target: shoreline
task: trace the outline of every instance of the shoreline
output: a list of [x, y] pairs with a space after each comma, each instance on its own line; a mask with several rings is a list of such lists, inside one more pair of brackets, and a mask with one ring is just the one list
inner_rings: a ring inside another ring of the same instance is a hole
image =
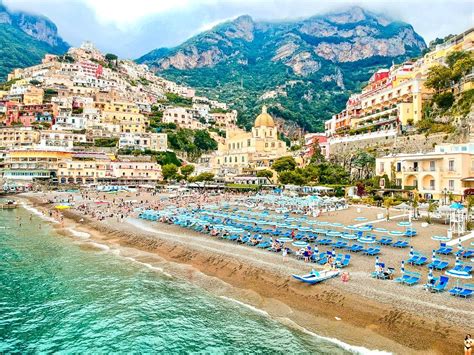
[[[71, 229], [76, 231], [76, 238], [85, 238], [77, 233], [89, 233], [90, 241], [102, 243], [119, 251], [122, 256], [130, 258], [166, 274], [173, 275], [177, 272], [179, 277], [194, 283], [219, 297], [226, 298], [266, 313], [272, 318], [291, 327], [331, 341], [340, 346], [339, 342], [350, 344], [350, 350], [363, 353], [382, 353], [388, 351], [402, 354], [451, 353], [463, 344], [459, 341], [464, 334], [460, 325], [452, 324], [446, 320], [429, 314], [418, 315], [406, 308], [405, 301], [394, 303], [388, 298], [385, 302], [353, 292], [351, 285], [365, 279], [353, 272], [353, 279], [345, 286], [338, 278], [316, 286], [304, 285], [291, 280], [290, 272], [308, 272], [309, 265], [290, 259], [284, 264], [278, 255], [214, 239], [177, 227], [158, 223], [150, 224], [135, 220], [127, 221], [113, 226], [109, 223], [93, 221], [74, 211], [63, 211], [64, 225], [52, 224], [60, 234], [74, 234]], [[27, 200], [35, 207], [50, 209], [50, 205], [44, 204], [34, 196], [19, 196], [23, 200]]]

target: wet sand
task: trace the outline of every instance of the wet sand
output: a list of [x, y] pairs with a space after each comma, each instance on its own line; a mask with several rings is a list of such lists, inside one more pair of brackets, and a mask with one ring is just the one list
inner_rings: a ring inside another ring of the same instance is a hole
[[[85, 217], [72, 210], [68, 210], [63, 213], [66, 218], [63, 226], [57, 226], [65, 234], [69, 234], [68, 227], [91, 234], [91, 240], [108, 245], [123, 256], [131, 257], [165, 272], [191, 281], [218, 295], [240, 301], [265, 311], [271, 316], [290, 325], [303, 328], [323, 336], [339, 339], [352, 345], [404, 354], [423, 353], [455, 354], [462, 352], [462, 338], [474, 320], [471, 300], [460, 300], [445, 294], [435, 295], [422, 290], [420, 286], [408, 287], [391, 282], [371, 279], [368, 275], [373, 269], [374, 258], [355, 255], [348, 270], [352, 279], [346, 284], [339, 279], [334, 279], [319, 285], [311, 286], [299, 283], [291, 278], [291, 273], [307, 273], [312, 266], [294, 259], [282, 260], [283, 256], [203, 235], [171, 225], [152, 223], [129, 219], [122, 223], [117, 223], [111, 220], [99, 222]], [[390, 253], [382, 253], [381, 258], [394, 267], [399, 259], [406, 258], [408, 251], [389, 248]], [[418, 229], [421, 235], [413, 240], [414, 247], [426, 251], [433, 247], [424, 230]], [[348, 220], [359, 214], [354, 208], [343, 212]], [[319, 219], [344, 222], [337, 213]], [[29, 196], [31, 202], [44, 208], [52, 208], [36, 198]], [[376, 215], [376, 210], [363, 211], [364, 216]], [[440, 226], [440, 234], [444, 227]]]

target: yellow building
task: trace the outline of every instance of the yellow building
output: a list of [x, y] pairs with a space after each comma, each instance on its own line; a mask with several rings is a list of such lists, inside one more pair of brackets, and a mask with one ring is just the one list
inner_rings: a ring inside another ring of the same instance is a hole
[[116, 124], [121, 126], [121, 133], [145, 133], [149, 120], [139, 112], [138, 106], [133, 103], [125, 102], [111, 102], [108, 103], [101, 104], [102, 112], [100, 119], [102, 123]]
[[285, 142], [278, 139], [278, 132], [273, 118], [268, 114], [265, 106], [263, 106], [261, 114], [257, 116], [254, 126], [251, 132], [247, 132], [240, 129], [230, 129], [226, 131], [226, 138], [223, 143], [219, 143], [218, 150], [214, 154], [210, 160], [212, 170], [217, 174], [221, 173], [239, 175], [245, 170], [251, 170], [268, 169], [277, 158], [286, 155], [287, 151], [287, 147]]
[[72, 152], [69, 152], [57, 150], [43, 150], [33, 149], [31, 150], [12, 150], [7, 153], [3, 171], [3, 178], [7, 180], [25, 180], [29, 181], [44, 180], [55, 180], [58, 168], [60, 162], [71, 157]]
[[457, 200], [461, 199], [464, 194], [466, 189], [470, 189], [474, 188], [474, 143], [466, 143], [464, 144], [448, 144], [436, 146], [434, 152], [424, 153], [391, 155], [376, 159], [376, 175], [381, 176], [386, 175], [393, 180], [394, 183], [402, 189], [415, 189], [427, 199], [443, 200], [448, 195], [452, 195]]
[[0, 130], [0, 148], [5, 148], [10, 149], [14, 148], [29, 147], [40, 142], [40, 132], [29, 127], [13, 128], [9, 127], [5, 127]]

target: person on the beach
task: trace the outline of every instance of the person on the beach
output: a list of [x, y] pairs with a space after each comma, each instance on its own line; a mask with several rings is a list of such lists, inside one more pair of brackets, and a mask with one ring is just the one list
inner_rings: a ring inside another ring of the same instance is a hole
[[467, 334], [464, 340], [464, 354], [467, 355], [471, 355], [472, 353], [472, 347], [473, 341], [470, 334]]

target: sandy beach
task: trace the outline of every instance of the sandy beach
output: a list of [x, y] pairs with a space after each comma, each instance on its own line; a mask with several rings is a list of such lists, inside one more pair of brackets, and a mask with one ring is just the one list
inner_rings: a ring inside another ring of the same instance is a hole
[[[350, 281], [344, 284], [339, 278], [314, 286], [300, 283], [290, 277], [292, 273], [302, 274], [317, 266], [293, 258], [283, 259], [281, 255], [219, 239], [168, 224], [140, 220], [129, 214], [122, 219], [117, 216], [97, 220], [73, 208], [61, 212], [64, 220], [54, 225], [60, 232], [73, 238], [85, 248], [101, 248], [122, 257], [131, 258], [168, 275], [185, 279], [218, 295], [251, 306], [288, 325], [326, 337], [338, 339], [353, 346], [402, 354], [420, 354], [424, 353], [455, 354], [462, 352], [462, 341], [474, 320], [474, 313], [471, 300], [458, 299], [447, 294], [433, 294], [423, 290], [421, 286], [407, 287], [394, 282], [373, 279], [368, 275], [374, 270], [374, 258], [360, 255], [352, 255], [351, 265], [346, 269], [350, 274]], [[412, 239], [412, 245], [418, 250], [429, 256], [438, 243], [429, 239], [432, 234], [446, 234], [446, 225], [432, 225], [428, 228], [421, 228], [421, 222], [414, 222], [420, 235]], [[353, 223], [356, 217], [362, 215], [373, 221], [382, 209], [362, 207], [360, 214], [355, 206], [347, 210], [320, 216], [319, 220]], [[55, 193], [41, 194], [23, 194], [22, 199], [48, 216], [54, 204], [44, 202]], [[409, 249], [384, 248], [380, 259], [398, 270], [401, 260], [407, 258]], [[395, 222], [379, 222], [376, 227], [392, 228]], [[426, 276], [427, 267], [410, 267]], [[392, 211], [391, 216], [401, 215], [401, 211]], [[158, 197], [146, 196], [151, 199]]]

